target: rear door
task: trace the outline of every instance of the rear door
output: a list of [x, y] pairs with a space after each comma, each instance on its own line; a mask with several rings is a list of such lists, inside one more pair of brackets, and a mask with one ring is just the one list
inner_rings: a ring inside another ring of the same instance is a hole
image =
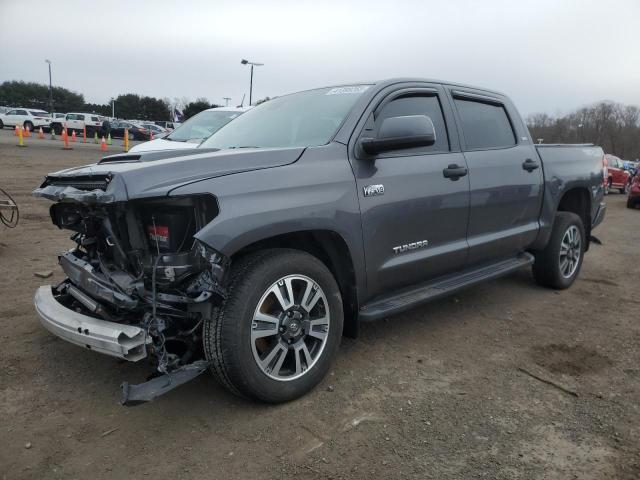
[[[444, 177], [444, 170], [454, 164], [465, 168], [465, 159], [460, 151], [455, 129], [452, 135], [446, 124], [453, 121], [451, 108], [440, 85], [418, 84], [411, 87], [395, 86], [380, 92], [365, 112], [356, 131], [351, 160], [356, 180], [360, 204], [367, 275], [367, 293], [369, 298], [389, 293], [395, 289], [427, 280], [460, 268], [465, 264], [467, 252], [466, 232], [468, 217], [469, 187], [468, 177], [464, 176], [454, 179]], [[407, 115], [426, 115], [432, 119], [436, 133], [436, 141], [434, 145], [386, 152], [373, 157], [364, 155], [357, 148], [359, 138], [373, 136], [385, 118]]]
[[543, 173], [540, 159], [532, 144], [525, 126], [516, 110], [505, 97], [467, 90], [450, 90], [458, 124], [461, 134], [462, 148], [469, 168], [470, 198], [469, 225], [467, 235], [469, 246], [469, 265], [506, 257], [524, 250], [535, 240], [539, 227], [539, 218], [542, 202]]

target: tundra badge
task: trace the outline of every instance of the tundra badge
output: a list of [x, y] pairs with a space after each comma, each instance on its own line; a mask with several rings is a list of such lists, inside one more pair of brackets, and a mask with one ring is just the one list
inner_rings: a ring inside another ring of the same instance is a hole
[[423, 248], [427, 247], [429, 243], [427, 239], [422, 241], [412, 242], [412, 243], [404, 245], [393, 247], [393, 250], [395, 254], [397, 254], [405, 252], [409, 250], [415, 250], [413, 249]]
[[368, 185], [363, 187], [363, 192], [365, 197], [373, 196], [384, 195], [384, 185], [380, 184], [375, 184], [377, 185]]

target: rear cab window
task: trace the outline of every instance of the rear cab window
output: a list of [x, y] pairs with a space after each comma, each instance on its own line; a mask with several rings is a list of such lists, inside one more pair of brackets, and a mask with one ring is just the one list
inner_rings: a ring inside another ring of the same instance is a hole
[[516, 146], [516, 136], [505, 107], [497, 102], [486, 101], [454, 96], [454, 101], [461, 123], [461, 127], [467, 150], [475, 150], [505, 148]]

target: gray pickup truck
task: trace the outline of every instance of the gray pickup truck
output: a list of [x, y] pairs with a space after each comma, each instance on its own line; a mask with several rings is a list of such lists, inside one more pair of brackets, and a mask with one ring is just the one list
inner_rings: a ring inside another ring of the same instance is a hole
[[38, 288], [34, 304], [44, 326], [63, 339], [98, 352], [131, 361], [150, 360], [156, 376], [138, 385], [123, 383], [123, 404], [143, 403], [209, 369], [231, 392], [265, 402], [283, 402], [300, 396], [318, 384], [332, 365], [342, 335], [357, 336], [360, 322], [388, 317], [466, 287], [531, 265], [536, 282], [555, 289], [568, 288], [577, 278], [594, 229], [604, 218], [603, 151], [593, 145], [534, 145], [525, 125], [509, 98], [496, 92], [450, 83], [416, 79], [395, 80], [322, 88], [279, 97], [255, 107], [208, 138], [197, 150], [112, 155], [95, 164], [49, 174], [34, 194], [54, 201], [49, 211], [54, 225], [72, 231], [73, 249], [60, 253], [59, 262], [67, 277], [61, 284]]

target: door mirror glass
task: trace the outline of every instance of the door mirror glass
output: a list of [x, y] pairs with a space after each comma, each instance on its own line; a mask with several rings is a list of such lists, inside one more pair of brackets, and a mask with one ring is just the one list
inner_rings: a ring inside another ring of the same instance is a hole
[[373, 155], [384, 152], [433, 145], [436, 140], [436, 135], [434, 125], [430, 117], [425, 115], [411, 115], [407, 116], [402, 116], [390, 117], [383, 120], [374, 138], [362, 138], [360, 142], [363, 150], [368, 154]]

